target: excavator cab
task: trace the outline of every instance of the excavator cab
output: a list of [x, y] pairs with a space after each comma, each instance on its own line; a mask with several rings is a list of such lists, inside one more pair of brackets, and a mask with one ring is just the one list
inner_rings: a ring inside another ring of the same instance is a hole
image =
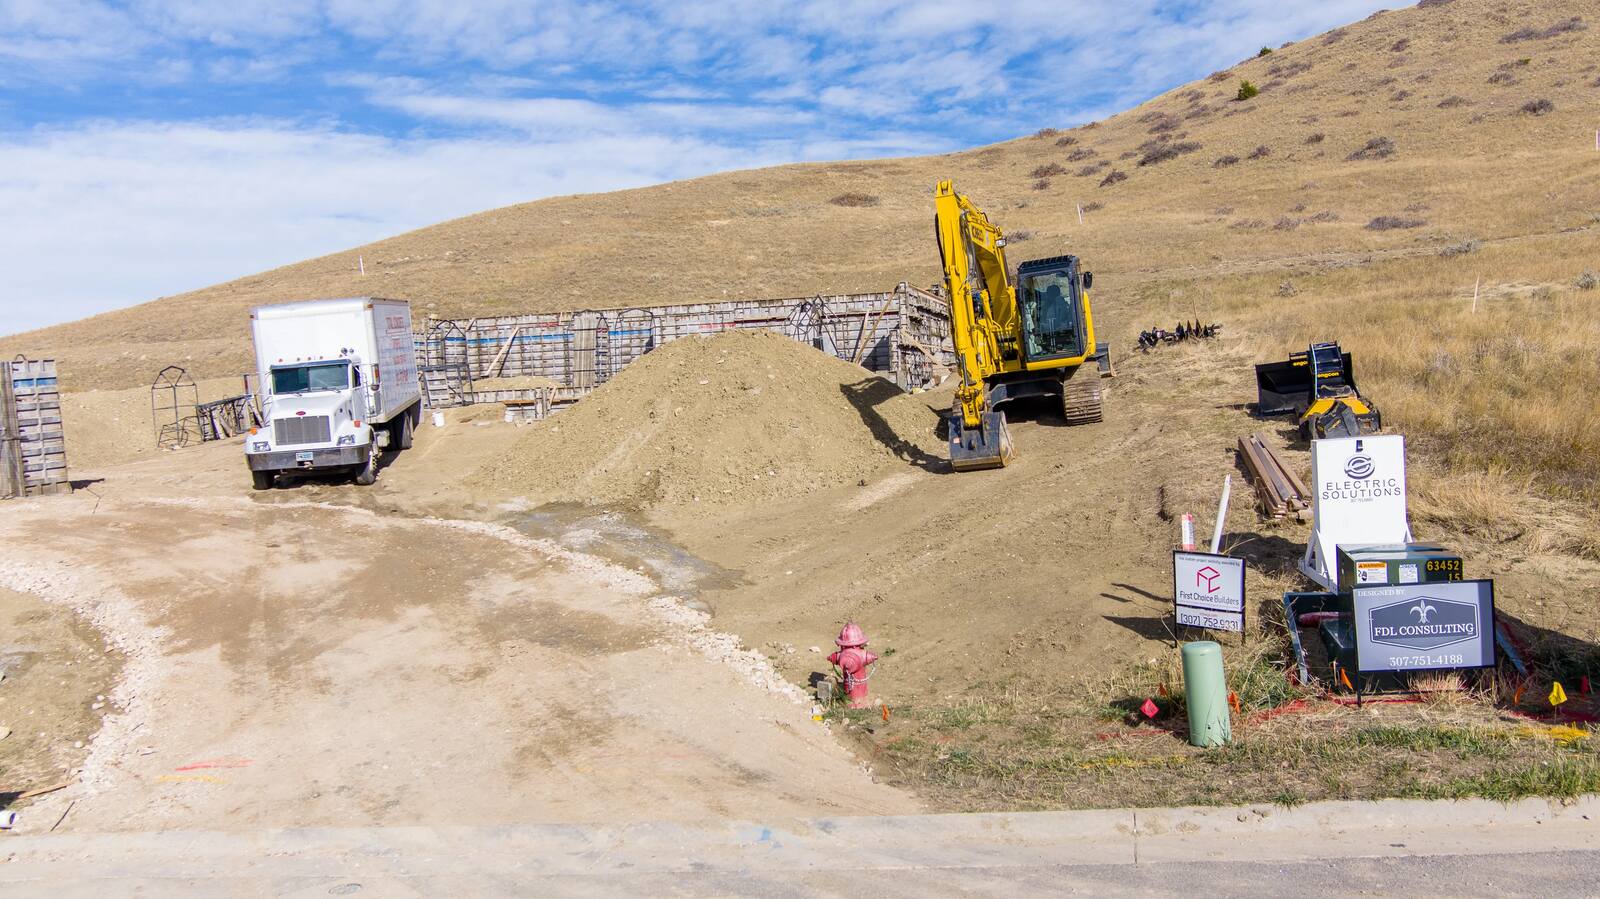
[[1084, 355], [1085, 330], [1082, 312], [1082, 295], [1076, 257], [1066, 256], [1026, 263], [1019, 267], [1017, 297], [1021, 321], [1023, 360], [1036, 362]]

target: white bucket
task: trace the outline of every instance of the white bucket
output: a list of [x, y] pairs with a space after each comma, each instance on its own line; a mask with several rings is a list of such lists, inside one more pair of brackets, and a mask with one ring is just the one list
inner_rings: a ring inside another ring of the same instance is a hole
[[445, 426], [445, 414], [441, 411], [434, 411], [432, 414], [432, 420], [434, 428], [441, 428]]

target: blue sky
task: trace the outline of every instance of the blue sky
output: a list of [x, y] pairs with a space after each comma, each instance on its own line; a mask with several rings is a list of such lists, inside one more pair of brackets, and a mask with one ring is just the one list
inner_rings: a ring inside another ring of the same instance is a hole
[[733, 169], [794, 161], [920, 154], [974, 146], [1103, 117], [1250, 55], [1363, 17], [1387, 5], [1377, 0], [1183, 0], [1017, 0], [1013, 2], [862, 0], [581, 3], [568, 0], [135, 0], [0, 0], [0, 334], [13, 333], [188, 290], [486, 209], [558, 194], [613, 190]]

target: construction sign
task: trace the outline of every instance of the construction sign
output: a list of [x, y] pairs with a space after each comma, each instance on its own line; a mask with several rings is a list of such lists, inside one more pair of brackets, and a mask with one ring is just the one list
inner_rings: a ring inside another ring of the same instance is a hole
[[1312, 442], [1314, 530], [1300, 567], [1301, 571], [1330, 590], [1335, 590], [1336, 548], [1341, 544], [1399, 544], [1411, 542], [1407, 508], [1404, 436], [1389, 435], [1370, 437], [1320, 439]]
[[1244, 563], [1242, 559], [1207, 553], [1179, 551], [1173, 553], [1175, 611], [1177, 623], [1181, 625], [1242, 633], [1244, 628], [1245, 592]]
[[1352, 593], [1358, 670], [1364, 672], [1422, 671], [1492, 667], [1495, 663], [1495, 630], [1492, 580], [1477, 580], [1378, 586], [1356, 586]]

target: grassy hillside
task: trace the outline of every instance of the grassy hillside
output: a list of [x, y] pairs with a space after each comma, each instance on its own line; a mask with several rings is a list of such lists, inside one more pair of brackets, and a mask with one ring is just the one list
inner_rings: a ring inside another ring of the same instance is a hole
[[[1340, 336], [1397, 412], [1435, 436], [1468, 438], [1467, 453], [1518, 458], [1529, 448], [1560, 471], [1588, 471], [1570, 455], [1595, 446], [1580, 398], [1599, 387], [1589, 347], [1600, 320], [1576, 299], [1583, 270], [1600, 267], [1600, 216], [1593, 111], [1600, 102], [1600, 18], [1590, 3], [1426, 0], [1251, 59], [1102, 122], [945, 156], [777, 167], [602, 195], [564, 197], [498, 209], [183, 295], [0, 341], [0, 352], [56, 356], [69, 388], [137, 386], [170, 361], [188, 364], [200, 378], [235, 374], [248, 367], [245, 309], [255, 304], [328, 295], [371, 294], [411, 298], [420, 312], [448, 316], [877, 289], [905, 279], [925, 286], [939, 277], [929, 227], [933, 181], [949, 176], [1009, 231], [1017, 258], [1075, 251], [1097, 272], [1100, 329], [1125, 348], [1139, 328], [1183, 317], [1222, 318], [1273, 353], [1318, 335]], [[1473, 436], [1501, 436], [1509, 427], [1520, 445], [1472, 444]], [[1570, 400], [1577, 415], [1552, 416], [1549, 405]], [[1261, 91], [1248, 101], [1235, 99], [1246, 79]], [[1480, 278], [1478, 311], [1466, 311]]]

